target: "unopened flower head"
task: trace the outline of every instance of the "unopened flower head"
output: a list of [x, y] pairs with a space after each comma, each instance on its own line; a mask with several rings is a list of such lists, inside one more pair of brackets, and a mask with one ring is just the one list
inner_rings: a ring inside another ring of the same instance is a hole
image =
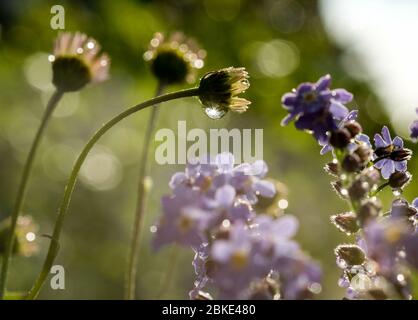
[[199, 98], [203, 105], [206, 113], [211, 119], [218, 119], [222, 117], [230, 110], [234, 112], [241, 113], [245, 112], [248, 108], [250, 101], [237, 96], [246, 91], [250, 85], [248, 80], [249, 76], [245, 68], [238, 68], [230, 67], [223, 69], [207, 73], [200, 81], [199, 92]]
[[53, 84], [60, 90], [64, 92], [78, 91], [89, 83], [96, 83], [104, 81], [108, 78], [108, 72], [110, 64], [110, 60], [106, 53], [100, 53], [101, 48], [97, 41], [84, 34], [78, 32], [74, 33], [65, 32], [60, 34], [56, 40], [53, 54], [48, 58], [52, 62], [53, 74]]
[[144, 54], [144, 59], [150, 63], [151, 70], [156, 78], [163, 84], [167, 84], [167, 85], [186, 82], [193, 82], [195, 79], [196, 70], [201, 69], [204, 65], [204, 59], [206, 55], [205, 50], [199, 48], [195, 41], [189, 38], [187, 38], [180, 32], [174, 32], [167, 40], [162, 33], [156, 33], [150, 42], [149, 49]]

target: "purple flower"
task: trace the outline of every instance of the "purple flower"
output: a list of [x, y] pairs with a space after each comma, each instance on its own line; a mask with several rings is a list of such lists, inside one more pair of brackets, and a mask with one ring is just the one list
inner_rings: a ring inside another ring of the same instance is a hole
[[216, 266], [211, 273], [212, 282], [219, 290], [222, 299], [238, 299], [246, 298], [251, 284], [265, 278], [272, 272], [277, 272], [280, 278], [284, 299], [297, 299], [302, 297], [309, 289], [313, 283], [318, 283], [320, 276], [320, 271], [317, 265], [304, 255], [296, 242], [291, 239], [297, 231], [298, 223], [294, 217], [286, 215], [278, 219], [274, 219], [266, 215], [258, 215], [250, 226], [246, 225], [239, 221], [231, 225], [228, 238], [215, 240], [213, 244], [210, 257]]
[[378, 265], [379, 273], [389, 278], [391, 278], [397, 269], [397, 264], [399, 256], [399, 252], [404, 241], [405, 237], [408, 233], [408, 228], [403, 219], [391, 217], [383, 220], [373, 220], [369, 223], [368, 223], [364, 229], [364, 238], [359, 240], [359, 245], [365, 252], [368, 258], [374, 260]]
[[[416, 120], [412, 122], [409, 128], [410, 130], [410, 137], [413, 139], [418, 139], [418, 120]], [[416, 110], [416, 111], [418, 115], [418, 107]]]
[[269, 169], [264, 161], [256, 161], [252, 164], [245, 163], [235, 166], [232, 154], [222, 153], [211, 159], [205, 159], [188, 164], [185, 171], [174, 174], [170, 182], [172, 194], [162, 198], [163, 213], [156, 228], [153, 243], [155, 249], [170, 243], [176, 243], [185, 246], [190, 246], [195, 252], [193, 263], [196, 275], [194, 286], [189, 295], [191, 299], [201, 298], [204, 287], [210, 282], [219, 292], [219, 298], [228, 299], [242, 299], [251, 297], [256, 284], [264, 283], [272, 272], [279, 273], [285, 297], [291, 299], [305, 296], [312, 284], [317, 282], [317, 268], [313, 266], [309, 258], [303, 254], [298, 245], [292, 238], [299, 227], [296, 218], [287, 215], [276, 219], [264, 214], [256, 214], [253, 205], [257, 203], [259, 197], [274, 197], [276, 193], [275, 184], [263, 179]]
[[233, 154], [223, 152], [212, 159], [204, 159], [188, 164], [185, 171], [174, 174], [169, 184], [173, 195], [162, 197], [163, 214], [158, 224], [154, 240], [154, 246], [157, 250], [163, 245], [175, 242], [184, 246], [198, 247], [207, 241], [207, 235], [226, 219], [233, 222], [239, 220], [246, 222], [255, 215], [251, 205], [255, 204], [258, 200], [258, 196], [273, 197], [276, 192], [274, 184], [269, 181], [262, 179], [268, 171], [265, 161], [256, 161], [252, 164], [244, 163], [235, 167]]
[[174, 242], [186, 246], [198, 247], [203, 243], [207, 241], [204, 231], [206, 229], [210, 219], [210, 213], [201, 209], [198, 204], [197, 193], [183, 188], [183, 192], [179, 192], [174, 196], [166, 196], [161, 199], [164, 214], [160, 219], [153, 242], [154, 249], [158, 249], [162, 246]]
[[410, 158], [412, 153], [410, 150], [404, 148], [404, 144], [402, 139], [397, 136], [392, 140], [389, 130], [385, 125], [382, 129], [381, 135], [377, 133], [374, 138], [376, 148], [374, 152], [375, 153], [374, 157], [375, 167], [381, 170], [381, 173], [384, 179], [388, 179], [393, 172], [397, 171], [403, 172], [407, 170], [407, 162]]
[[338, 126], [336, 122], [343, 119], [347, 116], [348, 111], [344, 104], [350, 102], [353, 98], [352, 94], [344, 89], [330, 89], [331, 75], [325, 75], [319, 79], [316, 83], [303, 83], [299, 85], [297, 89], [283, 95], [282, 100], [283, 107], [290, 113], [282, 121], [282, 125], [286, 125], [295, 118], [296, 120], [295, 124], [298, 129], [311, 131], [317, 140], [323, 145], [328, 141], [327, 131], [335, 130]]
[[413, 232], [415, 233], [409, 234], [407, 235], [404, 240], [404, 244], [406, 256], [406, 259], [410, 266], [415, 267], [413, 268], [418, 269], [418, 232]]

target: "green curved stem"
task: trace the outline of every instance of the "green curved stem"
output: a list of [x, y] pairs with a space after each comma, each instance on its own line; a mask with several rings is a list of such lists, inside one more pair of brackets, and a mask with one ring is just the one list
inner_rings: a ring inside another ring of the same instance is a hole
[[18, 217], [21, 211], [25, 197], [28, 183], [37, 151], [50, 118], [53, 112], [61, 99], [64, 92], [56, 90], [53, 94], [50, 99], [44, 112], [40, 125], [33, 141], [24, 166], [13, 210], [11, 214], [11, 223], [10, 232], [7, 239], [6, 246], [6, 250], [2, 262], [2, 266], [0, 278], [0, 299], [3, 299], [6, 289], [9, 264], [13, 250], [15, 238], [15, 233]]
[[[152, 108], [143, 142], [143, 147], [140, 161], [139, 176], [136, 207], [132, 237], [129, 251], [125, 283], [125, 299], [131, 300], [135, 299], [136, 279], [139, 251], [139, 246], [141, 239], [143, 225], [144, 215], [147, 205], [148, 196], [151, 188], [148, 186], [146, 181], [149, 170], [149, 162], [148, 164], [149, 151], [152, 138], [152, 134], [155, 128], [159, 111], [159, 106], [157, 105]], [[165, 86], [159, 82], [156, 94], [158, 97], [163, 91]]]
[[100, 138], [110, 129], [119, 122], [125, 118], [147, 107], [164, 102], [180, 98], [194, 96], [198, 95], [198, 88], [193, 88], [160, 96], [146, 101], [128, 109], [119, 114], [102, 126], [90, 139], [84, 147], [77, 159], [74, 165], [67, 183], [58, 213], [51, 241], [47, 255], [41, 271], [34, 285], [28, 294], [27, 299], [35, 299], [38, 295], [48, 275], [59, 250], [59, 240], [66, 214], [68, 210], [71, 198], [77, 179], [80, 170], [89, 152]]

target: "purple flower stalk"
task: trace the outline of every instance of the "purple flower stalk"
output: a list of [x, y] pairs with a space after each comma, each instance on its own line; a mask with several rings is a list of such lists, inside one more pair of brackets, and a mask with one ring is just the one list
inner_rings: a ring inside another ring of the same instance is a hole
[[284, 107], [289, 113], [282, 121], [282, 125], [286, 125], [291, 121], [295, 119], [295, 125], [298, 129], [311, 131], [320, 144], [325, 145], [329, 138], [327, 132], [334, 130], [338, 127], [338, 122], [345, 118], [348, 114], [348, 110], [344, 105], [352, 100], [353, 95], [344, 89], [330, 89], [331, 75], [325, 75], [319, 79], [316, 83], [301, 83], [298, 88], [289, 93], [286, 93], [282, 98], [282, 103]]

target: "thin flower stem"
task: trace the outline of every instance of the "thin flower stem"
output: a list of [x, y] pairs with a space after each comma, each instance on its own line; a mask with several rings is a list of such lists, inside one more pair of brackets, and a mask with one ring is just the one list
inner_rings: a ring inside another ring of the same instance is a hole
[[169, 258], [170, 263], [171, 264], [167, 265], [166, 270], [161, 283], [156, 299], [158, 300], [162, 298], [165, 293], [169, 290], [175, 271], [177, 262], [179, 257], [179, 251], [177, 247], [173, 246], [171, 249], [170, 258]]
[[123, 119], [143, 109], [163, 102], [186, 97], [196, 96], [199, 92], [199, 88], [192, 88], [163, 95], [146, 101], [124, 111], [103, 125], [90, 139], [84, 147], [77, 159], [74, 165], [67, 183], [58, 213], [51, 241], [47, 255], [41, 271], [34, 285], [28, 294], [27, 299], [36, 299], [48, 275], [59, 250], [59, 240], [66, 214], [68, 210], [72, 195], [77, 179], [80, 170], [88, 154], [96, 143], [106, 132]]
[[389, 182], [386, 182], [384, 183], [377, 188], [371, 195], [371, 197], [374, 197], [375, 196], [386, 187], [389, 185]]
[[50, 118], [53, 112], [64, 94], [62, 91], [57, 90], [53, 94], [50, 99], [44, 112], [40, 125], [33, 141], [24, 166], [13, 210], [11, 214], [11, 221], [10, 232], [7, 238], [6, 247], [6, 251], [3, 258], [0, 279], [0, 299], [3, 299], [5, 294], [8, 274], [8, 270], [15, 240], [15, 232], [18, 218], [22, 208], [26, 193], [28, 183], [36, 156], [37, 151]]
[[[157, 105], [152, 108], [143, 142], [143, 147], [140, 162], [138, 187], [137, 196], [136, 209], [132, 234], [131, 244], [130, 244], [127, 267], [127, 270], [125, 282], [125, 299], [131, 300], [135, 299], [136, 281], [137, 268], [138, 264], [139, 249], [141, 240], [144, 216], [147, 205], [148, 196], [151, 188], [148, 186], [146, 181], [149, 170], [149, 162], [148, 164], [149, 151], [153, 132], [155, 128], [159, 111], [159, 106]], [[164, 91], [165, 85], [159, 82], [156, 94], [158, 96]]]

